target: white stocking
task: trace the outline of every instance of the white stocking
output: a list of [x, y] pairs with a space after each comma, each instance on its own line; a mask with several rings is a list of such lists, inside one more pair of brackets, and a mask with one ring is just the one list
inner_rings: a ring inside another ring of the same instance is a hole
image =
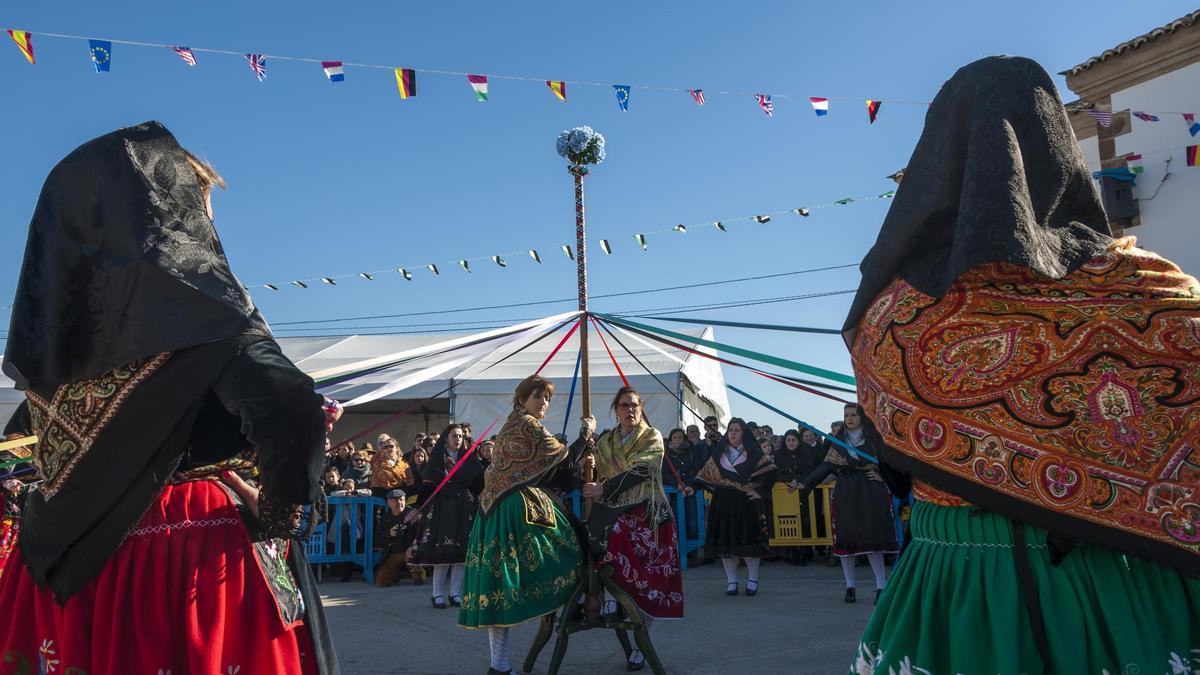
[[465, 564], [455, 564], [451, 567], [450, 584], [450, 597], [461, 597], [461, 590], [465, 574]]
[[840, 561], [843, 573], [845, 578], [846, 588], [855, 588], [855, 567], [856, 561], [855, 556], [841, 556]]
[[884, 555], [882, 552], [872, 552], [867, 554], [868, 561], [874, 573], [876, 590], [882, 590], [885, 586], [886, 581], [885, 577], [886, 571], [885, 572]]
[[737, 576], [738, 558], [732, 557], [722, 557], [720, 559], [727, 578], [727, 583], [734, 584], [737, 582]]
[[450, 565], [434, 565], [432, 577], [432, 597], [444, 597], [444, 589], [446, 578], [450, 571]]
[[744, 558], [748, 571], [748, 580], [753, 581], [757, 581], [758, 579], [761, 559], [756, 557], [754, 558]]
[[505, 627], [488, 627], [488, 635], [491, 661], [490, 668], [507, 674], [512, 670], [509, 658], [509, 629]]

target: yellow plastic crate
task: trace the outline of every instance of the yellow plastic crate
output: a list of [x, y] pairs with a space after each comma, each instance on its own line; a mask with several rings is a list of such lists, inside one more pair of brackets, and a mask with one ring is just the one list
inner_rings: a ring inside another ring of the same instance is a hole
[[[818, 485], [807, 497], [807, 508], [802, 511], [799, 492], [789, 492], [786, 484], [778, 483], [773, 488], [772, 499], [774, 535], [769, 541], [771, 547], [814, 546], [829, 546], [833, 544], [832, 533], [830, 499], [835, 482]], [[817, 504], [821, 504], [823, 508], [818, 512]]]

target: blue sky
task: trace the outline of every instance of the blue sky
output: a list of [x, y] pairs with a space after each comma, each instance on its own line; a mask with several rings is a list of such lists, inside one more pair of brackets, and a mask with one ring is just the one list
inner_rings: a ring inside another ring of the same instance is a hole
[[[553, 146], [559, 130], [587, 123], [607, 136], [608, 158], [587, 180], [592, 293], [612, 293], [859, 262], [874, 239], [889, 202], [872, 201], [754, 224], [651, 236], [648, 251], [639, 251], [632, 234], [883, 193], [893, 187], [884, 177], [904, 165], [923, 126], [923, 106], [885, 103], [877, 123], [869, 126], [862, 98], [928, 101], [958, 66], [998, 52], [1030, 56], [1054, 73], [1194, 9], [1194, 3], [1171, 1], [828, 3], [794, 2], [360, 2], [43, 2], [19, 0], [0, 8], [0, 27], [32, 30], [39, 64], [30, 66], [6, 36], [0, 47], [5, 162], [0, 165], [0, 297], [12, 297], [32, 207], [48, 169], [79, 143], [120, 126], [157, 118], [226, 177], [230, 189], [215, 196], [216, 222], [235, 271], [247, 285], [435, 262], [442, 276], [416, 270], [411, 283], [396, 274], [300, 289], [254, 289], [255, 298], [280, 335], [322, 334], [282, 322], [472, 307], [574, 296], [574, 266], [556, 248], [574, 240], [571, 180]], [[259, 84], [241, 57], [200, 53], [193, 69], [165, 49], [115, 45], [112, 72], [95, 74], [84, 42], [35, 35], [38, 31], [417, 68], [418, 97], [400, 101], [390, 71], [346, 68], [346, 82], [332, 86], [316, 64], [268, 61], [268, 80]], [[854, 269], [595, 301], [597, 311], [622, 311], [750, 300], [856, 288], [859, 274]], [[849, 360], [839, 338], [718, 329], [718, 339], [848, 373]], [[851, 296], [833, 297], [694, 313], [728, 320], [839, 327]], [[820, 426], [840, 415], [839, 406], [726, 367], [726, 379]], [[372, 325], [401, 325], [396, 331], [429, 329], [416, 323], [524, 319], [571, 309], [569, 304], [333, 325], [337, 333]], [[425, 73], [422, 69], [528, 76], [537, 81], [492, 80], [490, 102], [477, 104], [464, 77]], [[619, 111], [610, 83], [706, 89], [709, 102], [699, 108], [686, 93], [633, 90], [629, 112]], [[480, 261], [469, 275], [446, 261], [530, 249], [539, 248], [545, 264], [514, 256], [506, 270]], [[735, 414], [781, 426], [782, 419], [731, 393]], [[568, 85], [568, 103], [558, 102], [540, 79], [599, 82], [599, 87]], [[755, 92], [799, 95], [775, 100], [775, 117], [765, 118], [750, 95]], [[825, 120], [814, 117], [806, 96], [838, 97]], [[613, 256], [600, 253], [599, 237], [612, 241]]]

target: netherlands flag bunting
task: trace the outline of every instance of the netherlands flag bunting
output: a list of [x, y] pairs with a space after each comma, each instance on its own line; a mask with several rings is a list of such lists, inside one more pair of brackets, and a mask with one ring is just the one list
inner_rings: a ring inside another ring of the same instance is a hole
[[828, 115], [829, 109], [829, 102], [827, 98], [819, 97], [810, 97], [810, 102], [816, 115], [820, 117]]
[[326, 76], [331, 83], [343, 82], [345, 78], [343, 65], [343, 61], [322, 61], [321, 65]]

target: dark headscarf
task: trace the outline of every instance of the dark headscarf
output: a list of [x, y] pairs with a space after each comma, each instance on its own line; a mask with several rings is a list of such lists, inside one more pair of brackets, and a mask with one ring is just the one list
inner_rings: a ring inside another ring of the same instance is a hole
[[149, 122], [103, 135], [75, 149], [53, 169], [46, 180], [31, 221], [2, 370], [20, 385], [52, 386], [94, 378], [114, 368], [162, 352], [172, 352], [248, 332], [270, 336], [269, 328], [230, 269], [206, 208], [204, 190], [182, 147], [159, 122]]
[[851, 333], [875, 297], [898, 276], [923, 293], [940, 298], [959, 276], [980, 264], [1002, 261], [1014, 263], [1059, 280], [1108, 246], [1111, 229], [1052, 79], [1040, 65], [1027, 58], [1002, 56], [982, 59], [960, 69], [942, 88], [927, 113], [924, 131], [906, 168], [904, 179], [875, 243], [861, 265], [862, 280], [843, 330]]

